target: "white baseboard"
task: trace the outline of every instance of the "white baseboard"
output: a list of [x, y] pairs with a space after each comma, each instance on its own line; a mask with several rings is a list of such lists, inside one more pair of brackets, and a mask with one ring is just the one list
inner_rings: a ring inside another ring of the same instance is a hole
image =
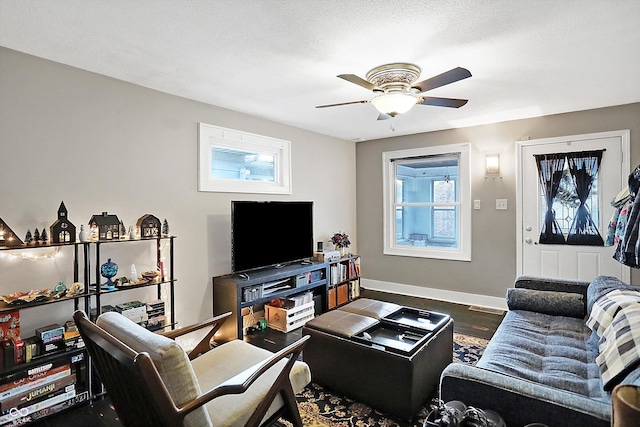
[[361, 278], [361, 286], [366, 289], [397, 294], [440, 300], [460, 304], [478, 306], [502, 310], [508, 310], [505, 298], [494, 297], [476, 294], [445, 290], [441, 289], [429, 288], [418, 286]]

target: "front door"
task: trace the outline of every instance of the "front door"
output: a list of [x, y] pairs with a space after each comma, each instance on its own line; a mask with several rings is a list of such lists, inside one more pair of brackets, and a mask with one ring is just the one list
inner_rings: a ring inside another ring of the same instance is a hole
[[[629, 130], [603, 133], [524, 141], [517, 142], [518, 170], [518, 274], [585, 280], [589, 281], [599, 275], [609, 275], [614, 276], [628, 283], [630, 279], [630, 269], [612, 258], [615, 250], [615, 246], [590, 246], [559, 244], [542, 244], [539, 240], [547, 207], [540, 183], [535, 155], [577, 152], [604, 149], [596, 182], [594, 184], [589, 206], [594, 223], [603, 239], [606, 239], [607, 227], [614, 212], [610, 202], [627, 183], [629, 172]], [[565, 179], [566, 189], [559, 192], [565, 197], [553, 205], [558, 224], [566, 237], [579, 202], [571, 194], [571, 177], [567, 169]]]

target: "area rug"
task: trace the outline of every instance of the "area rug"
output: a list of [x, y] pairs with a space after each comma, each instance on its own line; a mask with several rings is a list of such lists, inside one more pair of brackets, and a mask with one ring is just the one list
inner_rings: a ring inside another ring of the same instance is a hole
[[[365, 427], [369, 426], [388, 427], [396, 426], [401, 427], [422, 427], [425, 419], [435, 403], [436, 396], [416, 414], [412, 420], [401, 420], [367, 405], [337, 394], [314, 383], [310, 383], [297, 397], [300, 413], [305, 426], [320, 427]], [[454, 333], [453, 361], [456, 363], [475, 364], [488, 344], [488, 340], [480, 338]], [[282, 425], [291, 426], [286, 420]]]

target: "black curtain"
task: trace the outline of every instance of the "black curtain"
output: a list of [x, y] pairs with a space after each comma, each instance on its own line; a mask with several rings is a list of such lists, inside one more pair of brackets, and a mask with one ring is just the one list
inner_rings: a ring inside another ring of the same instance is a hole
[[565, 239], [558, 223], [555, 218], [555, 212], [553, 209], [553, 201], [557, 194], [562, 177], [566, 154], [557, 154], [552, 154], [534, 155], [536, 162], [542, 191], [545, 198], [547, 208], [539, 240], [539, 244], [565, 244]]
[[599, 232], [585, 203], [592, 188], [593, 181], [597, 176], [602, 157], [603, 150], [591, 151], [569, 153], [566, 154], [570, 173], [571, 173], [577, 194], [580, 202], [567, 237], [567, 244], [591, 246], [604, 246], [604, 242]]

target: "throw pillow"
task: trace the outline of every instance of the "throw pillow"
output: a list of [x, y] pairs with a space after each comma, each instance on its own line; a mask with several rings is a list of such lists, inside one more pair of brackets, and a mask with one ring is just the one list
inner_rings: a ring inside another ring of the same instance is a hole
[[613, 290], [595, 301], [587, 320], [586, 325], [599, 336], [602, 337], [606, 329], [613, 321], [616, 315], [622, 308], [636, 304], [640, 304], [640, 292], [628, 290]]
[[611, 390], [619, 381], [623, 376], [640, 363], [640, 304], [635, 304], [624, 307], [618, 312], [613, 321], [606, 329], [600, 341], [600, 353], [596, 358], [596, 362], [600, 370], [604, 390]]
[[572, 317], [583, 318], [585, 309], [584, 296], [581, 294], [575, 293], [541, 290], [535, 290], [523, 288], [508, 288], [506, 297], [508, 306], [510, 310], [521, 310], [532, 311], [546, 314]]

